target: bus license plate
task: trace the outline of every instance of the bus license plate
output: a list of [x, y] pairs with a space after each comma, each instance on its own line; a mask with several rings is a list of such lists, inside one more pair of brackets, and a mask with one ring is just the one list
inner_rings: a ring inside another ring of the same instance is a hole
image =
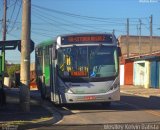
[[85, 100], [95, 100], [97, 98], [94, 96], [87, 96], [83, 98], [85, 98]]

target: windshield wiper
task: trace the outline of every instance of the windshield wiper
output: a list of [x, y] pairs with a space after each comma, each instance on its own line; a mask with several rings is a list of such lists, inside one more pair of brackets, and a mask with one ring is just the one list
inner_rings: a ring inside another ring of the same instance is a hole
[[103, 45], [102, 43], [99, 43], [99, 47], [98, 45], [94, 53], [93, 54], [92, 56], [91, 54], [91, 58], [95, 57]]

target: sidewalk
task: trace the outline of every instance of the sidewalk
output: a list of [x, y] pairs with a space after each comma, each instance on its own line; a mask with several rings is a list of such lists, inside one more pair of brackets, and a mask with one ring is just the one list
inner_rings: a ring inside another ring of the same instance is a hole
[[145, 97], [152, 97], [150, 96], [160, 97], [160, 89], [148, 88], [144, 88], [139, 86], [127, 85], [122, 85], [120, 89], [121, 93], [124, 93], [134, 95]]
[[53, 104], [47, 101], [42, 100], [38, 91], [31, 91], [30, 93], [31, 97], [30, 102], [30, 112], [25, 112], [21, 111], [19, 101], [19, 89], [11, 88], [5, 88], [7, 99], [7, 105], [5, 106], [0, 108], [0, 129], [5, 129], [3, 130], [10, 129], [15, 129], [13, 130], [22, 129], [26, 129], [37, 128], [43, 126], [47, 126], [52, 125], [61, 119], [61, 115], [56, 111]]

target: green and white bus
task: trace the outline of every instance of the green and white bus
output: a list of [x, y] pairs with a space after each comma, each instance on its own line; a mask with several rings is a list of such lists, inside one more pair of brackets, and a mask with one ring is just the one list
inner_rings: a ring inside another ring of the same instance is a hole
[[104, 104], [109, 104], [113, 101], [117, 101], [120, 100], [120, 90], [119, 67], [119, 57], [121, 53], [116, 37], [111, 32], [106, 34], [75, 34], [59, 36], [54, 40], [46, 41], [41, 43], [35, 48], [37, 84], [43, 98], [48, 98], [52, 101], [57, 104], [72, 103], [97, 102]]

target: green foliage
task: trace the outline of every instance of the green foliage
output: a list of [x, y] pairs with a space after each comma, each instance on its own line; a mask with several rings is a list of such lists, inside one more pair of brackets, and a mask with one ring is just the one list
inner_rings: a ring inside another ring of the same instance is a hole
[[13, 64], [15, 65], [7, 66], [6, 70], [7, 68], [7, 73], [9, 77], [14, 77], [14, 73], [17, 71], [20, 71], [20, 65], [18, 64]]

